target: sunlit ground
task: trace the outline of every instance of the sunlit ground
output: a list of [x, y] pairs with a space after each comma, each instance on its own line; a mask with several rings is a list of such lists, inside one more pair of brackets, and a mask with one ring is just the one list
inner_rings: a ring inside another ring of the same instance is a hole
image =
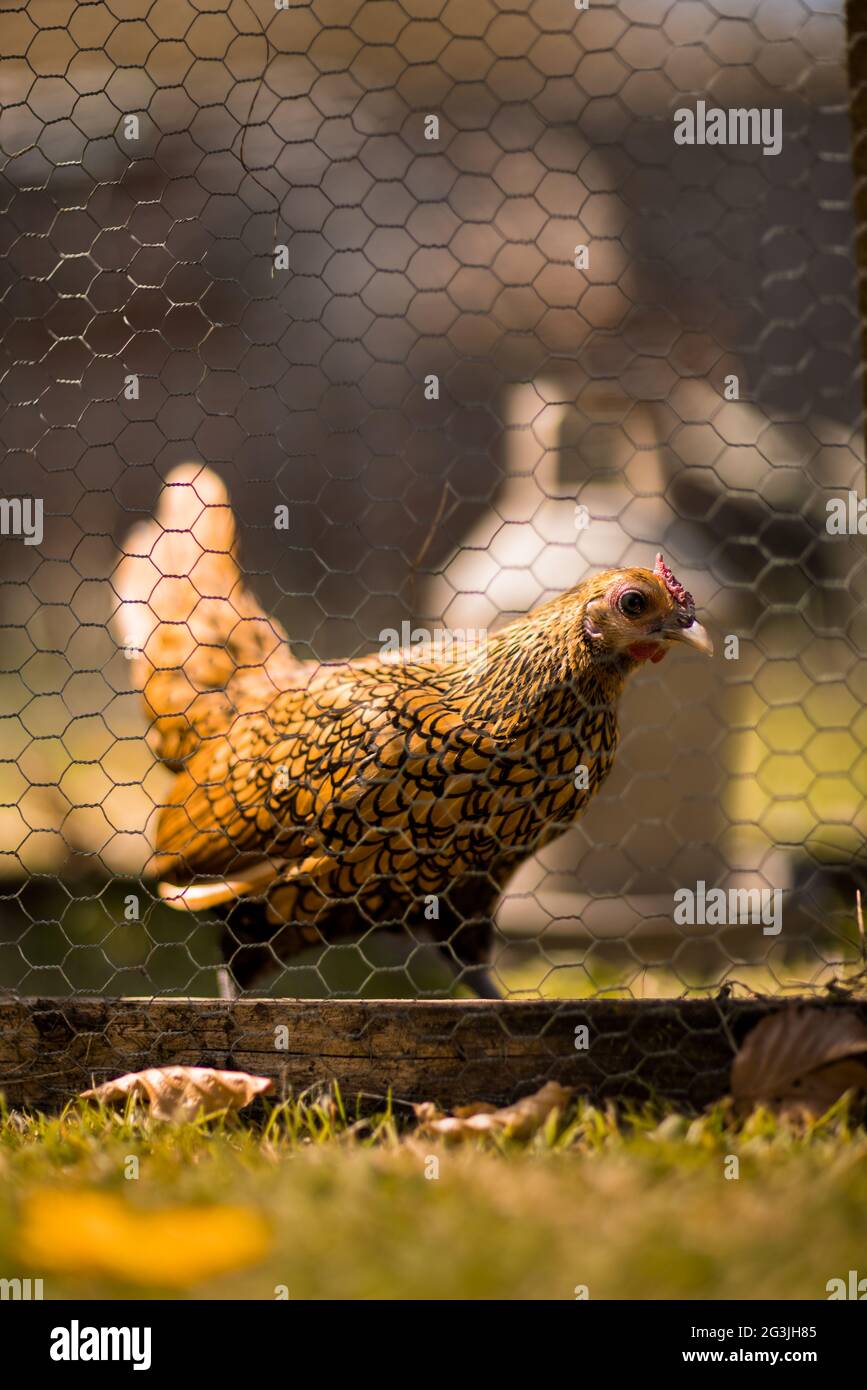
[[331, 1102], [308, 1107], [289, 1102], [253, 1124], [232, 1121], [171, 1126], [75, 1107], [51, 1120], [7, 1115], [0, 1129], [0, 1278], [42, 1278], [44, 1297], [519, 1299], [574, 1299], [577, 1286], [587, 1286], [590, 1298], [823, 1299], [828, 1281], [864, 1267], [867, 1244], [867, 1134], [839, 1113], [806, 1131], [793, 1132], [759, 1112], [741, 1126], [731, 1126], [723, 1106], [701, 1119], [645, 1114], [628, 1120], [586, 1106], [553, 1119], [529, 1144], [489, 1140], [455, 1148], [412, 1134], [402, 1114], [356, 1121]]

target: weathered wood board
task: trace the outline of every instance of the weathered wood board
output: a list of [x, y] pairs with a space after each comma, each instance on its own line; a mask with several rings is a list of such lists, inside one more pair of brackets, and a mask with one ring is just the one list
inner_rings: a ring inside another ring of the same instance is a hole
[[[46, 998], [0, 1000], [0, 1087], [10, 1105], [56, 1108], [85, 1087], [133, 1069], [178, 1063], [244, 1069], [273, 1078], [278, 1096], [338, 1081], [345, 1096], [386, 1097], [404, 1101], [435, 1100], [450, 1106], [472, 1100], [510, 1101], [553, 1078], [598, 1101], [617, 1098], [638, 1101], [656, 1096], [697, 1109], [726, 1094], [733, 1049], [761, 1017], [784, 1006], [780, 1000], [601, 1001], [533, 1001], [529, 1002], [296, 1000]], [[588, 1027], [588, 1047], [576, 1047], [576, 1028]], [[867, 1004], [854, 1005], [867, 1019]], [[843, 1007], [831, 1000], [820, 1007]]]

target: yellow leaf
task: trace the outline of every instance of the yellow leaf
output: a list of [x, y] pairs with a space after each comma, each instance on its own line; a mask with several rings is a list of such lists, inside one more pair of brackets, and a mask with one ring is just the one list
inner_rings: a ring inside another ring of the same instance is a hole
[[131, 1210], [119, 1196], [87, 1191], [59, 1192], [45, 1190], [31, 1194], [24, 1203], [17, 1251], [30, 1267], [70, 1274], [88, 1274], [140, 1285], [180, 1288], [259, 1262], [270, 1247], [270, 1237], [266, 1223], [258, 1212], [234, 1206], [182, 1207], [159, 1211]]

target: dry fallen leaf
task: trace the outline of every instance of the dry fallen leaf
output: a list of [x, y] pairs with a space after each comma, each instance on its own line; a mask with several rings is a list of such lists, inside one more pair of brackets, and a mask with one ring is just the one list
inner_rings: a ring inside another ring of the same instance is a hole
[[563, 1109], [571, 1096], [571, 1091], [552, 1081], [545, 1084], [537, 1093], [521, 1099], [513, 1105], [499, 1109], [485, 1103], [478, 1103], [457, 1108], [452, 1116], [443, 1115], [430, 1101], [415, 1106], [420, 1132], [458, 1141], [478, 1134], [499, 1134], [509, 1138], [528, 1139], [543, 1126], [553, 1111]]
[[257, 1211], [237, 1206], [188, 1206], [157, 1210], [135, 1209], [113, 1193], [43, 1190], [29, 1194], [22, 1206], [17, 1246], [20, 1257], [35, 1269], [118, 1279], [130, 1284], [154, 1287], [183, 1288], [259, 1262], [269, 1250], [271, 1235], [263, 1218]]
[[761, 1103], [781, 1113], [801, 1113], [815, 1117], [822, 1115], [848, 1090], [867, 1089], [867, 1027], [853, 1010], [821, 1009], [807, 1006], [782, 1010], [762, 1020], [746, 1037], [732, 1064], [731, 1087], [734, 1100], [744, 1109]]
[[130, 1073], [82, 1092], [82, 1096], [108, 1102], [125, 1100], [130, 1094], [146, 1097], [154, 1118], [171, 1121], [193, 1120], [199, 1113], [210, 1115], [220, 1111], [240, 1109], [272, 1086], [272, 1080], [242, 1072], [176, 1065]]

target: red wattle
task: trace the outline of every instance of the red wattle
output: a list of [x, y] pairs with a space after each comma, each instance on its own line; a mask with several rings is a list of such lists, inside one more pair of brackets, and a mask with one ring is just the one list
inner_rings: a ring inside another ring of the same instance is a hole
[[663, 660], [667, 653], [667, 648], [655, 642], [639, 642], [629, 646], [628, 652], [637, 662], [649, 661], [655, 664]]

